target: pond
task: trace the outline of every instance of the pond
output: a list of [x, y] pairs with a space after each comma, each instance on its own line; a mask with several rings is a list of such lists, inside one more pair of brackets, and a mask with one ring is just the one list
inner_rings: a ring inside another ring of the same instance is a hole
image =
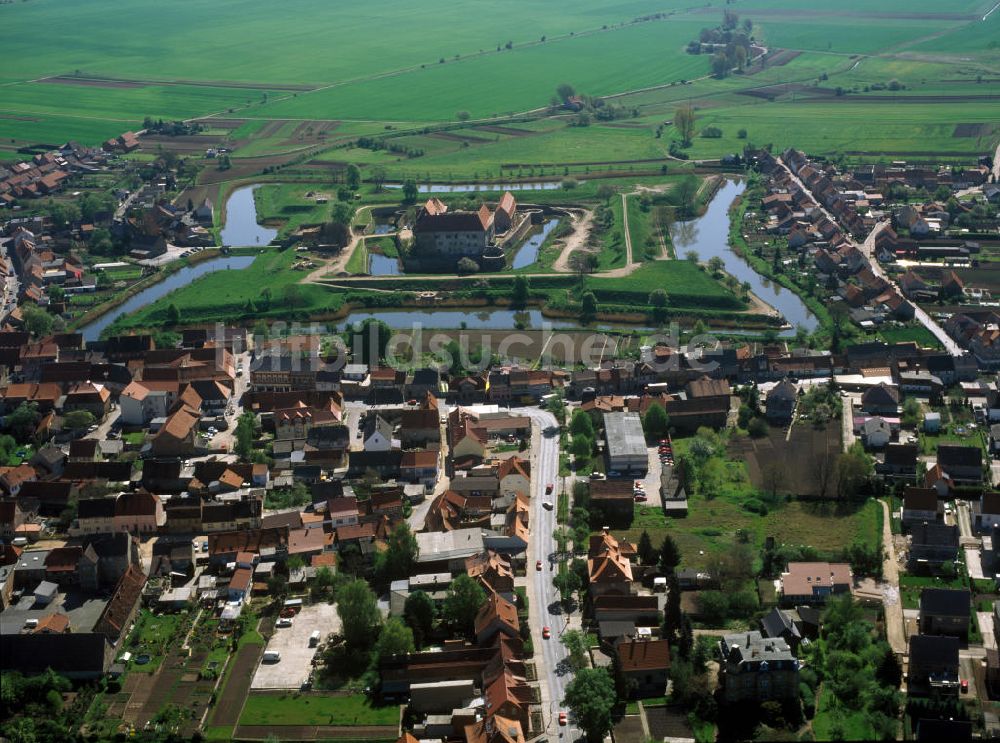
[[512, 268], [517, 269], [526, 267], [535, 263], [541, 246], [547, 237], [557, 225], [560, 220], [556, 218], [546, 220], [539, 229], [533, 229], [527, 240], [521, 246], [516, 253], [512, 262]]
[[184, 267], [157, 283], [141, 291], [124, 302], [80, 329], [86, 341], [98, 340], [102, 331], [120, 317], [140, 309], [164, 296], [174, 290], [185, 286], [201, 276], [220, 270], [234, 270], [246, 268], [254, 261], [254, 255], [241, 255], [239, 256], [222, 256]]
[[793, 326], [801, 325], [811, 332], [817, 327], [818, 321], [799, 297], [789, 290], [770, 281], [756, 272], [747, 261], [736, 253], [729, 244], [729, 209], [733, 202], [746, 188], [745, 183], [727, 180], [714, 196], [703, 216], [695, 220], [676, 222], [671, 228], [670, 233], [678, 259], [690, 251], [697, 253], [699, 261], [704, 262], [716, 256], [724, 261], [725, 271], [735, 277], [741, 282], [747, 282], [756, 296], [773, 307]]
[[221, 231], [221, 243], [226, 246], [245, 246], [266, 245], [277, 236], [279, 230], [260, 225], [257, 221], [257, 212], [253, 193], [259, 186], [253, 185], [236, 189], [228, 198], [224, 211], [224, 225]]
[[[472, 183], [458, 184], [418, 184], [418, 193], [451, 193], [511, 191], [533, 191], [556, 190], [561, 188], [561, 181], [540, 181], [538, 182], [521, 182], [498, 184], [476, 184]], [[402, 189], [402, 184], [386, 184], [385, 187], [391, 189]]]

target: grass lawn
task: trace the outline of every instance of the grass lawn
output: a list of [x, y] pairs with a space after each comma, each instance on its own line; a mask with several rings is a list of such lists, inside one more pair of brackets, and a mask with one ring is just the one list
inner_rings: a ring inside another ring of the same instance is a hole
[[845, 709], [838, 704], [833, 694], [825, 688], [821, 687], [818, 697], [815, 716], [812, 722], [812, 728], [816, 740], [834, 740], [832, 733], [838, 726], [843, 734], [843, 740], [867, 740], [872, 737], [871, 732], [865, 720], [863, 712]]
[[951, 421], [942, 427], [942, 431], [938, 434], [929, 434], [919, 431], [919, 441], [922, 453], [927, 454], [936, 454], [939, 444], [952, 444], [977, 447], [982, 448], [985, 457], [987, 446], [983, 432], [980, 428], [970, 428], [970, 424]]
[[35, 448], [29, 444], [16, 446], [11, 450], [9, 455], [5, 461], [0, 460], [4, 466], [8, 466], [15, 467], [30, 460], [33, 456], [35, 452]]
[[127, 444], [131, 445], [140, 446], [144, 443], [146, 435], [145, 432], [137, 432], [127, 433], [122, 436], [122, 440]]
[[399, 719], [399, 706], [372, 707], [364, 695], [295, 694], [250, 694], [238, 721], [243, 725], [320, 725], [343, 726], [396, 725]]
[[922, 325], [915, 326], [882, 328], [878, 334], [882, 340], [889, 344], [909, 342], [916, 342], [920, 347], [937, 348], [941, 347], [940, 341], [928, 330]]
[[[663, 288], [668, 295], [669, 307], [691, 307], [741, 311], [745, 309], [745, 304], [720, 283], [716, 281], [698, 266], [687, 260], [648, 261], [627, 277], [613, 278], [590, 277], [586, 278], [587, 288], [593, 291], [599, 302], [620, 304], [647, 305], [650, 292]], [[638, 246], [633, 245], [634, 256]]]
[[[300, 284], [306, 273], [289, 267], [298, 255], [293, 251], [264, 250], [246, 269], [217, 271], [205, 275], [137, 312], [119, 320], [115, 327], [120, 328], [155, 326], [165, 321], [167, 308], [173, 303], [180, 311], [183, 322], [230, 321], [243, 315], [248, 301], [257, 303], [254, 317], [269, 316], [291, 319], [289, 315], [297, 310], [308, 313], [335, 309], [341, 305], [339, 295], [319, 286]], [[270, 292], [271, 298], [269, 307], [264, 299], [265, 290]]]
[[899, 580], [901, 597], [904, 609], [919, 609], [920, 594], [924, 588], [946, 588], [959, 589], [968, 588], [968, 580], [960, 575], [950, 580], [932, 576], [901, 575]]

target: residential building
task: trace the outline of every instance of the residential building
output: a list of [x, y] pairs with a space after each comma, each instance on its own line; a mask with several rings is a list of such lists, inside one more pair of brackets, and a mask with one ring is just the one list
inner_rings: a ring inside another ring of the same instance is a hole
[[618, 655], [620, 671], [629, 683], [634, 697], [661, 697], [665, 694], [671, 662], [669, 642], [662, 638], [661, 640], [642, 640], [618, 643], [615, 650]]
[[920, 634], [909, 637], [909, 662], [907, 678], [907, 685], [910, 694], [958, 694], [959, 686], [959, 639], [951, 636], [932, 636]]
[[787, 571], [781, 574], [781, 599], [783, 603], [792, 605], [805, 604], [824, 603], [829, 596], [849, 592], [853, 584], [853, 577], [850, 565], [843, 563], [813, 562], [789, 562]]
[[940, 509], [937, 491], [932, 488], [923, 488], [911, 486], [905, 489], [903, 497], [902, 516], [902, 523], [905, 530], [916, 524], [937, 522], [940, 518]]
[[963, 638], [968, 637], [971, 613], [971, 595], [969, 590], [942, 589], [936, 588], [924, 588], [921, 592], [919, 610], [919, 626], [921, 635], [948, 635]]
[[799, 663], [783, 638], [765, 638], [757, 630], [743, 633], [726, 635], [719, 641], [719, 683], [722, 700], [727, 703], [776, 701], [794, 699], [799, 693]]

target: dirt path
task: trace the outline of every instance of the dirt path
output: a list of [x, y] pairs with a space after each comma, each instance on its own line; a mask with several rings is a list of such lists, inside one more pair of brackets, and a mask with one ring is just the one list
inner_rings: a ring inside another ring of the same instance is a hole
[[628, 211], [627, 194], [621, 194], [622, 204], [623, 228], [623, 234], [626, 250], [626, 268], [634, 267], [632, 244], [628, 220]]
[[887, 638], [892, 649], [899, 655], [905, 655], [907, 651], [907, 641], [899, 585], [899, 578], [898, 567], [891, 528], [891, 515], [889, 507], [885, 500], [879, 500], [880, 504], [883, 510], [883, 579], [886, 585], [883, 591]]
[[586, 244], [590, 234], [593, 220], [593, 211], [587, 210], [581, 213], [573, 212], [572, 216], [573, 232], [565, 240], [564, 247], [553, 264], [553, 270], [557, 272], [567, 272], [571, 270], [568, 264], [569, 258], [573, 251], [586, 248]]

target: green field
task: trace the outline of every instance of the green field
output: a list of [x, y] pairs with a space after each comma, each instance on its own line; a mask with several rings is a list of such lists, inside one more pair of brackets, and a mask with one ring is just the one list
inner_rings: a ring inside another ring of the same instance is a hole
[[[805, 7], [794, 0], [742, 0], [732, 8], [749, 21], [758, 44], [804, 52], [797, 58], [722, 80], [708, 79], [709, 55], [687, 55], [685, 45], [721, 19], [721, 7], [693, 7], [679, 0], [582, 0], [569, 8], [518, 0], [503, 7], [509, 31], [482, 22], [482, 7], [471, 2], [379, 0], [364, 8], [302, 0], [275, 7], [260, 0], [227, 0], [207, 6], [187, 0], [171, 5], [171, 13], [190, 22], [162, 23], [162, 7], [151, 0], [136, 0], [124, 11], [109, 0], [75, 3], [64, 0], [34, 0], [0, 6], [0, 41], [5, 51], [0, 108], [0, 138], [7, 158], [18, 142], [96, 141], [139, 125], [142, 118], [235, 117], [251, 119], [231, 135], [242, 142], [241, 158], [295, 150], [295, 120], [378, 122], [453, 122], [460, 110], [477, 119], [546, 107], [558, 84], [568, 82], [590, 96], [634, 91], [616, 101], [641, 110], [638, 129], [598, 126], [570, 129], [562, 121], [553, 132], [521, 137], [466, 131], [467, 141], [438, 139], [416, 132], [400, 142], [425, 154], [411, 161], [381, 152], [336, 150], [320, 155], [323, 159], [392, 164], [400, 175], [485, 175], [505, 164], [529, 163], [565, 167], [578, 163], [662, 158], [668, 141], [655, 139], [651, 132], [684, 100], [706, 111], [702, 124], [717, 124], [727, 132], [723, 140], [696, 141], [693, 156], [714, 156], [741, 147], [734, 130], [745, 125], [753, 142], [798, 146], [819, 152], [848, 151], [893, 154], [941, 150], [973, 154], [996, 139], [996, 131], [950, 141], [953, 124], [1000, 120], [997, 102], [982, 98], [990, 87], [973, 81], [995, 79], [1000, 56], [1000, 12], [980, 20], [993, 3], [965, 0], [944, 6], [928, 2], [838, 3], [836, 9]], [[942, 91], [971, 97], [961, 105], [939, 100], [896, 106], [881, 100], [816, 100], [808, 93], [788, 91], [771, 100], [743, 93], [766, 85], [820, 82], [829, 90], [898, 79], [906, 84], [901, 101]], [[285, 119], [280, 128], [256, 139], [267, 120]], [[57, 76], [91, 78], [50, 83], [42, 80]], [[100, 27], [100, 35], [80, 31]]]
[[250, 694], [239, 719], [240, 725], [312, 725], [353, 726], [396, 725], [399, 720], [399, 708], [395, 706], [372, 707], [364, 695], [329, 695], [314, 693], [310, 694]]
[[650, 292], [659, 289], [665, 289], [671, 306], [696, 306], [729, 309], [744, 309], [743, 303], [696, 265], [686, 260], [673, 261], [655, 261], [646, 263], [628, 276], [619, 278], [587, 277], [587, 288], [594, 292], [600, 302], [646, 305]]

